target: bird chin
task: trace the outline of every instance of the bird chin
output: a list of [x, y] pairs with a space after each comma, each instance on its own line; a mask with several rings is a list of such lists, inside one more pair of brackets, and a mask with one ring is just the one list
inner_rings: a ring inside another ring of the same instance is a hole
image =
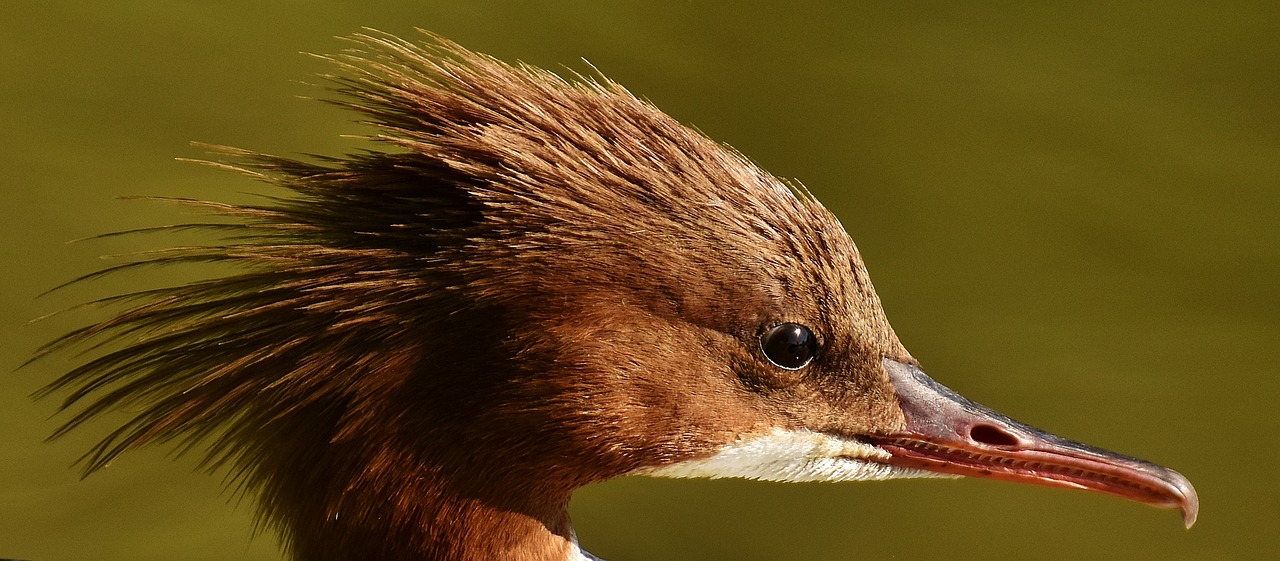
[[792, 430], [777, 429], [767, 434], [744, 438], [721, 448], [711, 456], [636, 470], [632, 475], [678, 478], [740, 478], [778, 482], [847, 481], [861, 481], [903, 478], [954, 478], [960, 476], [890, 464], [891, 453], [875, 445], [802, 429]]

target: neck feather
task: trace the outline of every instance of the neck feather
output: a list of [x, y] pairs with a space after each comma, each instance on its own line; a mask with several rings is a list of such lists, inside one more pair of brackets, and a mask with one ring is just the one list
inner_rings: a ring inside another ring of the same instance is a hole
[[[369, 449], [362, 443], [330, 445], [328, 460], [305, 453], [293, 456], [293, 462], [309, 463], [288, 469], [291, 481], [271, 487], [263, 496], [268, 516], [279, 526], [297, 561], [346, 561], [372, 559], [387, 561], [576, 561], [587, 558], [578, 549], [567, 512], [569, 493], [552, 493], [524, 486], [504, 488], [496, 477], [486, 483], [482, 474], [467, 475], [445, 466], [410, 462], [410, 456], [385, 447]], [[362, 461], [352, 461], [354, 451]]]

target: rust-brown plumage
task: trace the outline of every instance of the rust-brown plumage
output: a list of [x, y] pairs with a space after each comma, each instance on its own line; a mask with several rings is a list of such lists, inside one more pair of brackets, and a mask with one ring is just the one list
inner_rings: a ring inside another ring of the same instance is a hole
[[[209, 440], [217, 461], [229, 461], [261, 499], [263, 512], [301, 559], [345, 559], [355, 551], [386, 559], [479, 557], [462, 551], [457, 533], [489, 537], [491, 551], [521, 550], [520, 540], [570, 535], [564, 509], [572, 489], [587, 483], [690, 457], [756, 428], [823, 423], [858, 410], [869, 427], [899, 422], [879, 377], [851, 386], [815, 378], [802, 388], [760, 364], [756, 339], [762, 322], [804, 320], [830, 335], [824, 346], [875, 351], [832, 353], [831, 371], [848, 371], [851, 357], [906, 356], [888, 327], [855, 249], [833, 216], [803, 193], [604, 79], [565, 80], [541, 69], [510, 66], [433, 36], [425, 47], [375, 33], [354, 36], [358, 49], [336, 57], [341, 104], [367, 115], [384, 150], [310, 163], [222, 148], [237, 169], [296, 194], [265, 207], [183, 201], [242, 222], [218, 227], [225, 244], [173, 250], [142, 263], [211, 262], [235, 266], [240, 272], [203, 282], [133, 295], [137, 306], [56, 342], [48, 351], [106, 336], [128, 344], [80, 366], [50, 386], [48, 392], [70, 392], [65, 405], [76, 412], [64, 432], [109, 409], [140, 405], [141, 413], [106, 439], [86, 460], [90, 472], [137, 445], [178, 438]], [[829, 407], [799, 414], [768, 398], [770, 389], [828, 394]]]

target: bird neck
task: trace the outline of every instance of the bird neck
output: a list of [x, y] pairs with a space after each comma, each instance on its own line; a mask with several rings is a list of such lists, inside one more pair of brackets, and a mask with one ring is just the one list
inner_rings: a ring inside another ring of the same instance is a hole
[[422, 464], [407, 470], [404, 456], [385, 449], [354, 463], [350, 457], [327, 463], [312, 463], [308, 469], [292, 469], [289, 474], [307, 473], [266, 498], [276, 521], [282, 525], [296, 561], [348, 561], [367, 558], [388, 561], [484, 561], [505, 560], [528, 561], [576, 561], [586, 559], [577, 546], [567, 511], [569, 493], [554, 494], [527, 487], [495, 486], [503, 470], [486, 474], [492, 480], [486, 485], [484, 472], [467, 474], [438, 465]]

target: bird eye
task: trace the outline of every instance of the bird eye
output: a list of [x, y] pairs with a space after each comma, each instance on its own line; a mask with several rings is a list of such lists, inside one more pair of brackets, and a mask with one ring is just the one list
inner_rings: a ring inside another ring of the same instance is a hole
[[789, 370], [797, 370], [807, 365], [817, 355], [817, 339], [811, 330], [803, 325], [792, 323], [782, 323], [765, 330], [760, 339], [761, 350], [768, 359], [777, 366]]

